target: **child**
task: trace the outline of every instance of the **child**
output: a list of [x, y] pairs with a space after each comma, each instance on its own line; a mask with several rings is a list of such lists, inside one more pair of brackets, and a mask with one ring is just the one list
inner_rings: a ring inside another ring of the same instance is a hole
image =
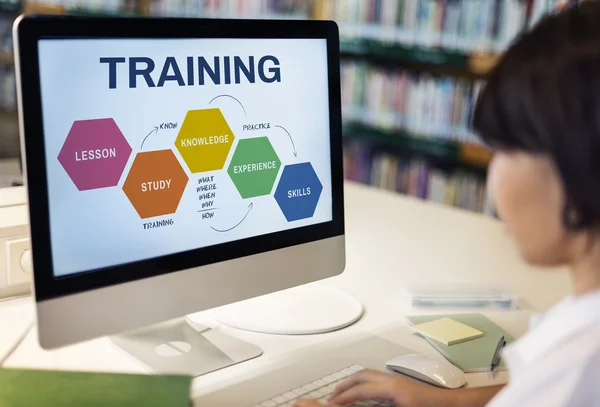
[[[474, 128], [495, 153], [488, 174], [488, 185], [497, 210], [525, 260], [533, 265], [546, 266], [570, 265], [574, 293], [538, 320], [527, 335], [505, 349], [503, 356], [511, 371], [510, 383], [505, 386], [454, 390], [434, 388], [400, 376], [370, 371], [361, 373], [340, 385], [330, 404], [342, 406], [361, 400], [388, 400], [398, 407], [481, 407], [565, 406], [582, 407], [600, 406], [600, 2], [588, 1], [579, 6], [547, 18], [511, 46], [491, 74], [474, 112]], [[318, 407], [318, 403], [306, 400], [298, 403], [297, 407]]]

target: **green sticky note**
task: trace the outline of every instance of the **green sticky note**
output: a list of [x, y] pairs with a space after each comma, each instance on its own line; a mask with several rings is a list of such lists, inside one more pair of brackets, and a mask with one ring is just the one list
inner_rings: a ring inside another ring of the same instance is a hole
[[[439, 320], [443, 318], [449, 318], [455, 321], [466, 325], [483, 333], [483, 336], [463, 342], [456, 343], [448, 346], [441, 342], [430, 337], [424, 336], [425, 339], [449, 361], [466, 373], [489, 371], [492, 360], [500, 338], [502, 335], [508, 344], [515, 340], [508, 332], [485, 316], [480, 314], [455, 314], [453, 315], [434, 315], [408, 316], [409, 321], [416, 326], [426, 323]], [[501, 359], [499, 369], [505, 369], [505, 366]]]
[[129, 407], [133, 406], [156, 407], [188, 407], [190, 403], [190, 391], [192, 378], [188, 376], [174, 375], [148, 375], [55, 371], [18, 369], [0, 369], [0, 407], [82, 407]]

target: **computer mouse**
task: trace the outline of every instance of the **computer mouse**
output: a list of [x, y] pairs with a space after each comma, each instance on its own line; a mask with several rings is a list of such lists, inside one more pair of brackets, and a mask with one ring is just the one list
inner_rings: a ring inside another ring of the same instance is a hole
[[455, 389], [466, 385], [466, 377], [462, 371], [448, 362], [439, 360], [428, 356], [417, 354], [408, 354], [391, 359], [385, 364], [388, 370], [408, 376], [442, 388]]

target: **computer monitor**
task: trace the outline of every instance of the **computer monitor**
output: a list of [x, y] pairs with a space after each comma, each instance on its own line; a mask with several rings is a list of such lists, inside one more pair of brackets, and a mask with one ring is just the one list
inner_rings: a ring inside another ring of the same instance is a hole
[[19, 18], [14, 27], [20, 121], [28, 196], [39, 340], [42, 347], [50, 348], [142, 327], [200, 311], [337, 275], [345, 267], [339, 52], [338, 30], [333, 22], [102, 18], [30, 16]]

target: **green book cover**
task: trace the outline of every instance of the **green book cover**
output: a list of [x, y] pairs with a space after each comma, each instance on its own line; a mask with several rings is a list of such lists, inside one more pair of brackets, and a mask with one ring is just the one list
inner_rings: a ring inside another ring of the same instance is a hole
[[151, 375], [75, 372], [19, 369], [0, 369], [0, 406], [5, 407], [101, 407], [128, 407], [133, 406], [156, 407], [189, 407], [190, 401], [191, 377], [176, 375]]
[[[444, 318], [449, 318], [467, 325], [484, 333], [483, 337], [456, 344], [447, 346], [442, 343], [430, 338], [423, 337], [433, 346], [448, 360], [453, 364], [466, 373], [489, 371], [492, 359], [496, 349], [500, 337], [504, 336], [506, 343], [509, 344], [514, 341], [514, 338], [499, 326], [483, 315], [479, 314], [455, 314], [451, 315], [431, 315], [407, 316], [412, 326]], [[506, 369], [502, 360], [501, 360], [498, 370]]]

